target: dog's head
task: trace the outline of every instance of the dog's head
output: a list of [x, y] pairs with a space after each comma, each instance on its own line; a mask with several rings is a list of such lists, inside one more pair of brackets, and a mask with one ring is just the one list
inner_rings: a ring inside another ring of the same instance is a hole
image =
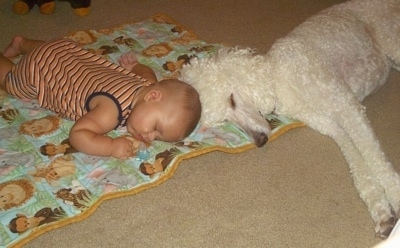
[[230, 106], [227, 115], [226, 119], [235, 123], [245, 131], [252, 139], [254, 144], [259, 147], [263, 146], [268, 140], [268, 137], [271, 132], [271, 128], [267, 120], [260, 113], [255, 107], [253, 103], [249, 103], [245, 101], [240, 94], [235, 93], [231, 93], [229, 101]]
[[271, 113], [274, 108], [274, 102], [267, 92], [266, 88], [269, 88], [262, 79], [265, 72], [263, 56], [252, 56], [253, 52], [249, 49], [233, 49], [223, 48], [213, 57], [201, 59], [192, 59], [190, 64], [184, 66], [181, 71], [180, 79], [190, 84], [199, 92], [202, 105], [202, 113], [201, 122], [211, 125], [227, 120], [237, 124], [240, 127], [253, 139], [254, 144], [260, 147], [266, 143], [271, 130], [269, 123], [260, 113], [267, 114]]

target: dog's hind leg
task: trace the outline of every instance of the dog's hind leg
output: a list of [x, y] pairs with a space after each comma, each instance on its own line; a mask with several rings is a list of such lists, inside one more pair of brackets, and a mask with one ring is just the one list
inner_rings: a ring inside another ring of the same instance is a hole
[[379, 237], [384, 238], [388, 236], [394, 225], [396, 220], [394, 216], [390, 205], [385, 194], [385, 190], [374, 175], [374, 173], [367, 164], [359, 151], [342, 127], [337, 124], [336, 122], [325, 116], [318, 116], [315, 114], [307, 114], [306, 118], [313, 121], [306, 124], [319, 132], [320, 132], [333, 138], [337, 143], [341, 149], [349, 165], [350, 171], [353, 177], [354, 184], [361, 198], [366, 205], [371, 216], [375, 223], [375, 232]]
[[368, 11], [369, 18], [366, 19], [367, 25], [368, 30], [376, 43], [384, 54], [393, 62], [393, 67], [399, 71], [400, 71], [400, 1], [396, 0], [375, 0], [375, 3], [371, 4], [378, 4], [385, 7], [378, 7], [376, 11]]

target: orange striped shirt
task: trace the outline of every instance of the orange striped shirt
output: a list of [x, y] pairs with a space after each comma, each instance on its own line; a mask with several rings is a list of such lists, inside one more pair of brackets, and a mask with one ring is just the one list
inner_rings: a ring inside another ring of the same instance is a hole
[[37, 99], [42, 107], [53, 111], [62, 117], [77, 120], [89, 111], [88, 105], [92, 97], [100, 94], [110, 97], [116, 104], [120, 112], [119, 119], [119, 123], [123, 126], [130, 113], [131, 104], [135, 96], [135, 92], [141, 87], [149, 84], [147, 80], [133, 73], [118, 65], [108, 61], [100, 56], [93, 54], [81, 48], [78, 44], [66, 39], [57, 39], [40, 46], [36, 48], [31, 52], [22, 57], [20, 61], [16, 64], [8, 75], [6, 81], [7, 92], [19, 98]]

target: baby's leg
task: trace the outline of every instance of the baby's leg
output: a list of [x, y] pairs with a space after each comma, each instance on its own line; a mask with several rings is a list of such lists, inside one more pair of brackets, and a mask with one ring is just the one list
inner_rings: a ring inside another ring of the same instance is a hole
[[15, 36], [12, 41], [11, 43], [3, 52], [4, 57], [9, 58], [10, 58], [23, 54], [27, 53], [32, 50], [38, 46], [43, 44], [44, 42], [45, 41], [27, 39], [21, 36]]
[[136, 64], [138, 64], [138, 61], [136, 57], [133, 53], [129, 53], [121, 56], [118, 61], [122, 67], [124, 67], [126, 69], [131, 71]]
[[1, 54], [0, 55], [0, 88], [3, 88], [1, 89], [6, 90], [5, 87], [5, 80], [7, 75], [11, 70], [13, 66], [14, 65], [12, 61], [5, 57]]

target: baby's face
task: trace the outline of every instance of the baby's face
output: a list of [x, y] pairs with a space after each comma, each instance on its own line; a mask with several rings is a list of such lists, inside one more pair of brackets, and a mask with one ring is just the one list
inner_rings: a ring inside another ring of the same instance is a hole
[[173, 101], [150, 102], [143, 102], [134, 107], [127, 121], [127, 131], [136, 139], [146, 142], [150, 142], [154, 140], [159, 140], [171, 142], [175, 142], [184, 139], [185, 123], [185, 113], [178, 105], [177, 101]]

